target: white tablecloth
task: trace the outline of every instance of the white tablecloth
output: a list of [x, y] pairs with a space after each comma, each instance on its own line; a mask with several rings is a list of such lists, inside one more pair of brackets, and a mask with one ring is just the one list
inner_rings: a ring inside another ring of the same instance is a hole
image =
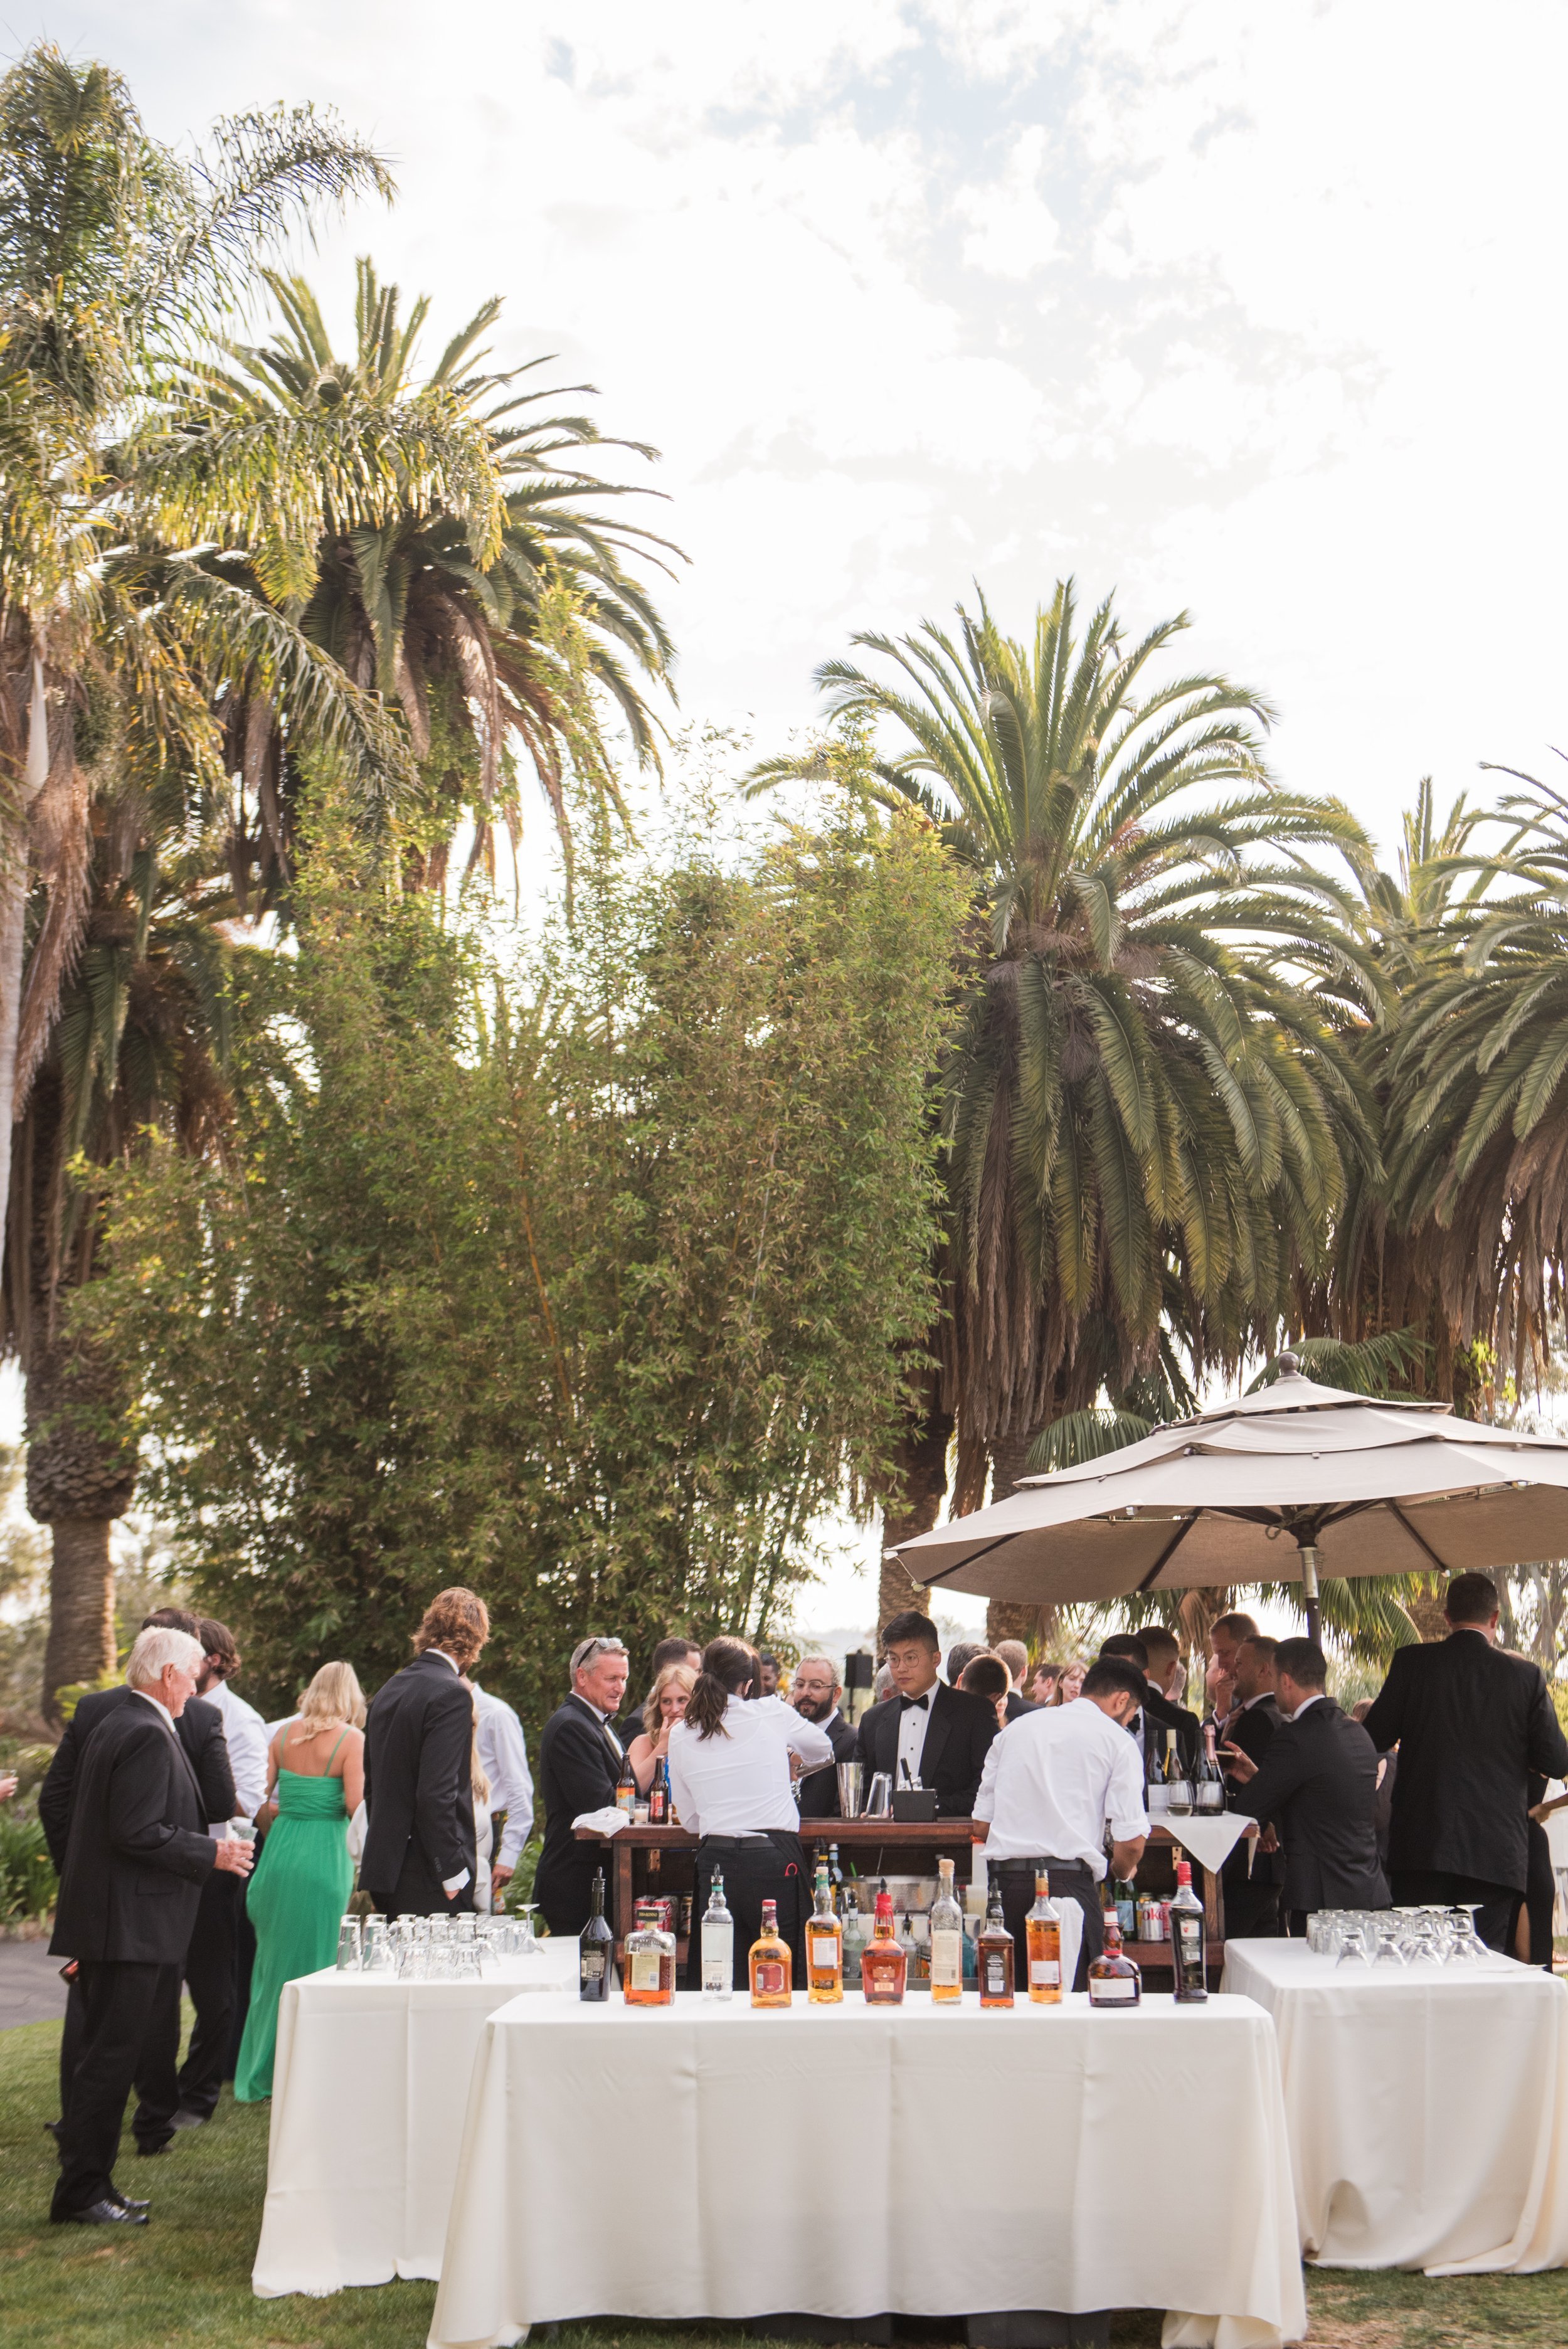
[[287, 1983], [280, 2005], [269, 2145], [268, 2185], [252, 2285], [258, 2296], [331, 2292], [347, 2285], [378, 2285], [397, 2277], [438, 2277], [470, 2075], [486, 2018], [536, 1977], [555, 1985], [577, 1980], [576, 1938], [553, 1937], [537, 1961], [506, 1960], [488, 1968], [483, 1982], [399, 1982], [395, 1977], [327, 1970]]
[[[871, 2009], [853, 1992], [839, 2006], [763, 2012], [682, 1994], [671, 2010], [520, 1999], [490, 2017], [477, 2060], [430, 2344], [512, 2344], [531, 2323], [606, 2315], [682, 2320], [750, 2318], [790, 2311], [852, 2320], [886, 2312], [950, 2315], [1030, 2307], [1077, 2313], [1133, 2304], [1168, 2309], [1166, 2344], [1262, 2349], [1305, 2334], [1305, 2318], [1274, 2029], [1258, 2007], [1237, 1998], [1178, 2009], [1167, 1993], [1122, 2014], [1092, 2013], [1085, 1999], [994, 2013], [913, 1998], [900, 2010]], [[583, 2147], [621, 2144], [629, 2116], [643, 2115], [657, 2149], [656, 2175], [626, 2194]]]
[[1568, 1996], [1550, 1976], [1496, 1956], [1479, 1968], [1420, 1967], [1398, 1971], [1339, 1966], [1297, 1941], [1256, 1940], [1227, 1943], [1224, 1988], [1244, 1993], [1273, 2013], [1279, 2039], [1302, 2248], [1319, 2263], [1357, 2268], [1414, 2268], [1434, 2273], [1557, 2267], [1568, 2257], [1568, 2175], [1563, 2139], [1568, 2117]]

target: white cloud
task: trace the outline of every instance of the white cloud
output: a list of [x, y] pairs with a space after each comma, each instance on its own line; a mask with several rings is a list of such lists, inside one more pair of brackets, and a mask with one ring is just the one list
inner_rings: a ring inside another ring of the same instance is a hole
[[1003, 173], [990, 184], [962, 190], [955, 202], [959, 214], [973, 225], [963, 248], [965, 264], [1002, 277], [1018, 279], [1029, 277], [1053, 259], [1058, 239], [1057, 222], [1038, 192], [1037, 183], [1047, 136], [1042, 126], [1034, 125], [1016, 139]]

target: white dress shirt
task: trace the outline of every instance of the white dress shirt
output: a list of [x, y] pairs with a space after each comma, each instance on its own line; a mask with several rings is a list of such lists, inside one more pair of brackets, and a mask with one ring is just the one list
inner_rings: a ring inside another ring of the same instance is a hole
[[682, 1825], [699, 1835], [745, 1835], [774, 1829], [798, 1831], [800, 1817], [792, 1789], [789, 1755], [794, 1752], [809, 1769], [832, 1761], [832, 1745], [825, 1732], [779, 1700], [744, 1701], [731, 1696], [720, 1729], [705, 1740], [684, 1719], [672, 1725], [667, 1761], [672, 1793]]
[[133, 1687], [131, 1692], [151, 1705], [171, 1735], [179, 1736], [173, 1717], [162, 1702], [144, 1689]]
[[523, 1731], [515, 1709], [474, 1683], [473, 1692], [479, 1713], [478, 1747], [480, 1764], [490, 1785], [490, 1809], [506, 1812], [506, 1824], [492, 1864], [512, 1869], [531, 1829], [534, 1806], [534, 1789], [527, 1760]]
[[1325, 1701], [1326, 1691], [1319, 1691], [1307, 1695], [1293, 1713], [1283, 1717], [1288, 1722], [1293, 1723], [1300, 1719], [1313, 1703]]
[[[265, 1802], [269, 1743], [267, 1727], [258, 1711], [232, 1692], [225, 1682], [218, 1682], [201, 1700], [213, 1705], [222, 1714], [236, 1794], [235, 1816], [252, 1821]], [[221, 1840], [229, 1835], [229, 1821], [209, 1823], [209, 1834]]]
[[1047, 1857], [1084, 1862], [1098, 1881], [1105, 1876], [1104, 1831], [1109, 1823], [1114, 1841], [1128, 1842], [1148, 1834], [1141, 1766], [1134, 1741], [1093, 1702], [1081, 1696], [1065, 1706], [1037, 1709], [1015, 1720], [995, 1737], [987, 1754], [973, 1816], [991, 1824], [985, 1849], [986, 1859]]
[[895, 1789], [905, 1785], [903, 1764], [907, 1764], [910, 1779], [919, 1780], [923, 1748], [931, 1719], [931, 1706], [942, 1683], [937, 1682], [921, 1697], [904, 1704], [902, 1697], [894, 1699], [901, 1704], [894, 1780]]

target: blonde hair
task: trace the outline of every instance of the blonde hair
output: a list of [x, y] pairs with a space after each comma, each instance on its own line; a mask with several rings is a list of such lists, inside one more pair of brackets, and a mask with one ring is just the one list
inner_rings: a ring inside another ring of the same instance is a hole
[[290, 1735], [299, 1742], [309, 1742], [339, 1723], [359, 1729], [366, 1718], [366, 1701], [352, 1665], [335, 1661], [320, 1667], [302, 1696], [298, 1719], [290, 1725]]
[[484, 1602], [465, 1587], [454, 1586], [438, 1593], [427, 1610], [411, 1641], [417, 1653], [423, 1653], [431, 1646], [438, 1646], [466, 1671], [476, 1662], [489, 1638], [490, 1620]]
[[682, 1686], [689, 1698], [697, 1678], [696, 1671], [687, 1662], [666, 1665], [659, 1673], [645, 1703], [642, 1715], [645, 1733], [652, 1742], [656, 1740], [661, 1724], [661, 1699], [665, 1689], [673, 1682]]

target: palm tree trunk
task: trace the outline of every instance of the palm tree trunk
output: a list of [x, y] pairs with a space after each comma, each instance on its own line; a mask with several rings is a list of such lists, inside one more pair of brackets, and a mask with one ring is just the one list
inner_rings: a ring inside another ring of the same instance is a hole
[[946, 1493], [948, 1452], [954, 1430], [954, 1415], [941, 1408], [937, 1387], [938, 1373], [933, 1371], [923, 1382], [924, 1408], [909, 1419], [895, 1448], [893, 1472], [882, 1495], [882, 1557], [878, 1596], [877, 1632], [893, 1616], [911, 1608], [926, 1609], [929, 1593], [914, 1582], [898, 1559], [887, 1557], [888, 1550], [934, 1527]]
[[[986, 1640], [993, 1648], [1000, 1639], [1017, 1639], [1032, 1651], [1040, 1650], [1054, 1631], [1056, 1610], [1019, 1602], [991, 1599], [986, 1607]], [[1027, 1472], [1027, 1455], [1036, 1437], [1033, 1432], [992, 1440], [992, 1503], [1010, 1496]]]
[[25, 956], [29, 855], [26, 813], [47, 779], [49, 765], [47, 707], [42, 662], [36, 652], [33, 658], [25, 772], [21, 795], [23, 815], [0, 845], [0, 1237], [5, 1233], [11, 1175], [11, 1139], [15, 1112], [15, 1081]]
[[116, 1655], [113, 1568], [109, 1553], [110, 1519], [93, 1516], [57, 1518], [52, 1528], [53, 1555], [50, 1619], [45, 1659], [43, 1708], [47, 1720], [60, 1719], [56, 1692], [63, 1687], [98, 1681], [114, 1669]]

